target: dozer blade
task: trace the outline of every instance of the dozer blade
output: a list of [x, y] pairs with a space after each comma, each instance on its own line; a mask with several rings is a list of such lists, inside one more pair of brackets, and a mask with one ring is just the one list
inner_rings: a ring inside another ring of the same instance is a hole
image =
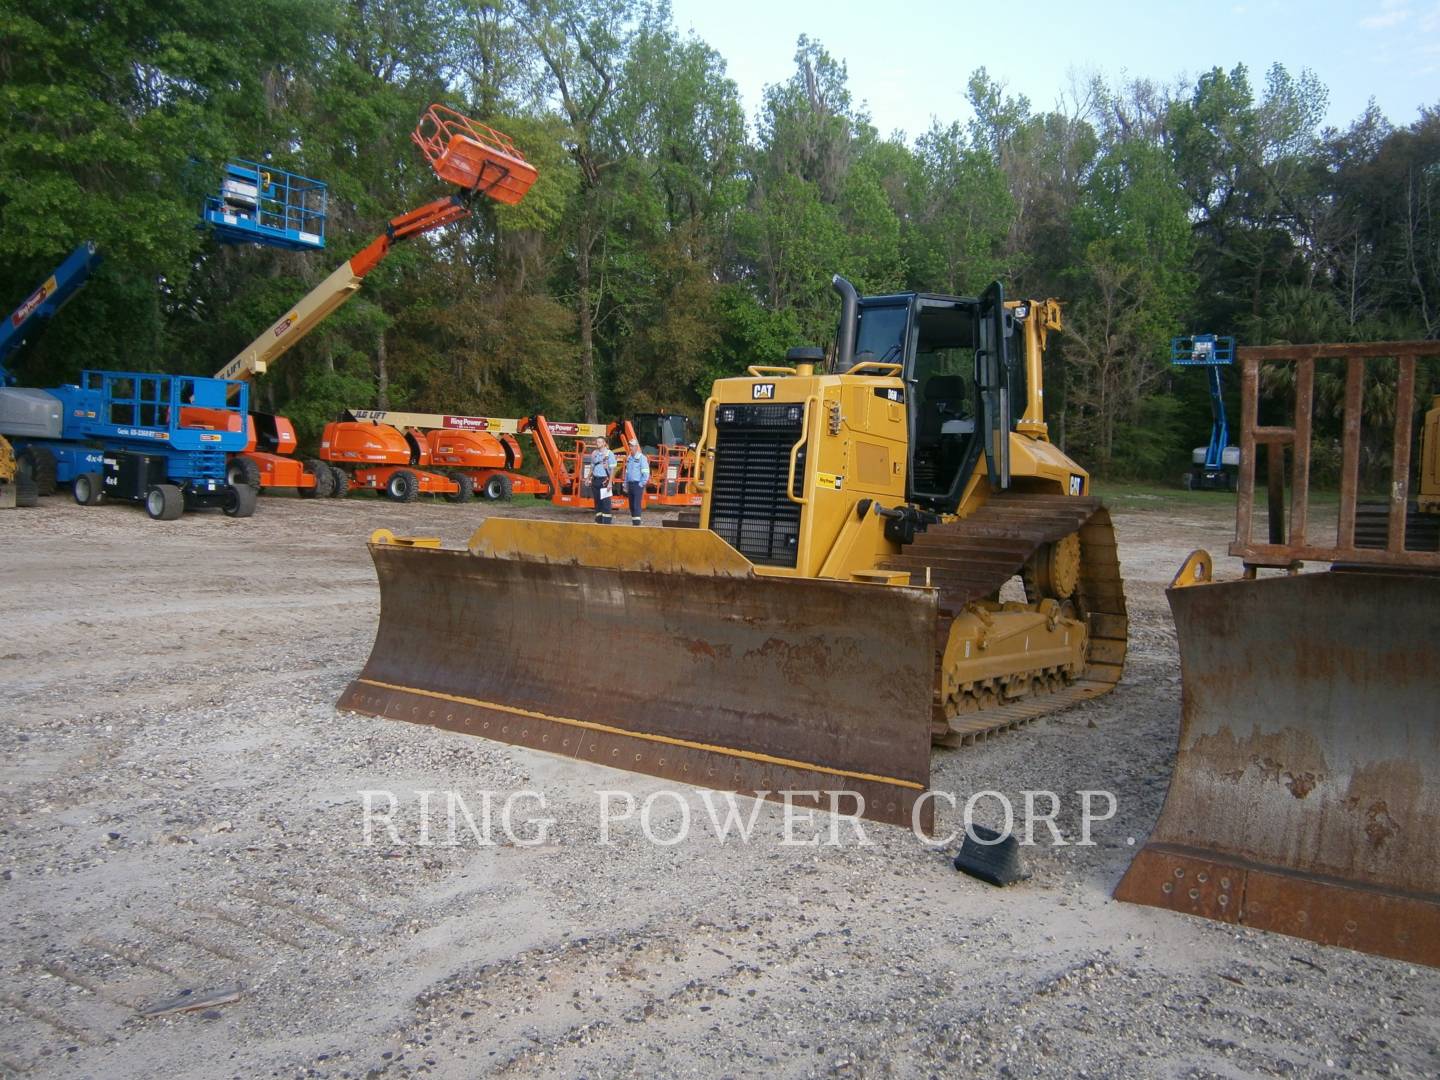
[[[708, 530], [639, 529], [492, 518], [459, 551], [371, 542], [381, 593], [381, 617], [372, 656], [337, 704], [341, 708], [445, 728], [699, 786], [778, 797], [781, 792], [821, 792], [818, 798], [792, 794], [793, 804], [855, 814], [860, 795], [866, 818], [909, 826], [916, 800], [928, 787], [936, 597], [929, 589], [757, 576], [747, 561]], [[930, 800], [924, 800], [920, 825], [930, 829]]]
[[1440, 605], [1440, 577], [1390, 573], [1330, 572], [1170, 589], [1169, 595], [1178, 633], [1183, 683], [1180, 746], [1168, 794], [1156, 828], [1115, 891], [1116, 898], [1421, 963], [1440, 966], [1440, 649], [1434, 632]]

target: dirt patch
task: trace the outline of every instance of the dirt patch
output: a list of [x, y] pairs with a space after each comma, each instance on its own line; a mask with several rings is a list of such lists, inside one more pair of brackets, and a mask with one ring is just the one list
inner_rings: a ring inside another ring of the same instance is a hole
[[[395, 505], [359, 495], [344, 501], [269, 500], [246, 522], [200, 514], [162, 525], [129, 507], [82, 508], [61, 497], [0, 517], [6, 599], [0, 644], [7, 721], [0, 731], [0, 894], [3, 898], [0, 1072], [62, 1076], [470, 1076], [488, 1072], [557, 1075], [901, 1075], [1007, 1071], [1013, 1075], [1436, 1074], [1440, 1069], [1440, 972], [1111, 902], [1110, 892], [1156, 816], [1168, 781], [1179, 711], [1179, 670], [1163, 587], [1192, 547], [1223, 553], [1232, 531], [1228, 507], [1159, 501], [1116, 514], [1132, 616], [1129, 669], [1114, 694], [970, 748], [936, 754], [934, 785], [952, 792], [1061, 792], [1057, 828], [1078, 840], [1084, 790], [1114, 791], [1117, 813], [1093, 828], [1093, 844], [1029, 848], [1030, 880], [1002, 892], [955, 873], [945, 856], [897, 829], [867, 827], [868, 845], [786, 846], [780, 806], [758, 806], [753, 843], [721, 842], [704, 798], [674, 785], [432, 729], [336, 712], [332, 705], [369, 653], [379, 600], [363, 539], [377, 526], [461, 543], [486, 512], [584, 519], [538, 506]], [[652, 804], [652, 833], [668, 839], [690, 813], [691, 839], [668, 847], [646, 841], [637, 814], [598, 843], [599, 792], [615, 789]], [[446, 838], [446, 791], [459, 792], [456, 847], [417, 844], [426, 806], [434, 841]], [[364, 838], [365, 791], [374, 810], [396, 809]]]

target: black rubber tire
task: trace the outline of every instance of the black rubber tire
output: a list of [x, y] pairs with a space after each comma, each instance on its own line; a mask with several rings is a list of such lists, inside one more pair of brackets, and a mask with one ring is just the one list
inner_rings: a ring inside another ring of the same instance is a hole
[[350, 477], [348, 473], [336, 466], [329, 466], [329, 470], [333, 478], [333, 486], [329, 497], [344, 498], [350, 493]]
[[496, 501], [508, 501], [511, 497], [513, 486], [511, 479], [504, 474], [496, 473], [487, 478], [484, 485], [482, 494], [487, 500]]
[[17, 479], [22, 478], [32, 481], [39, 496], [53, 495], [57, 487], [57, 463], [53, 452], [47, 448], [39, 446], [30, 446], [17, 455]]
[[258, 490], [250, 485], [242, 484], [229, 486], [226, 493], [226, 500], [222, 507], [224, 514], [231, 517], [240, 518], [247, 518], [254, 514], [257, 502]]
[[159, 484], [150, 488], [144, 501], [146, 512], [154, 520], [170, 521], [178, 519], [184, 513], [184, 495], [179, 487], [171, 484]]
[[397, 469], [389, 478], [385, 487], [385, 492], [388, 497], [396, 501], [404, 503], [414, 502], [420, 494], [420, 483], [418, 477], [413, 471], [406, 469]]
[[467, 474], [458, 470], [448, 471], [447, 476], [455, 482], [459, 489], [457, 493], [448, 493], [444, 496], [447, 501], [458, 503], [468, 502], [474, 497], [475, 487], [473, 479]]
[[317, 459], [309, 459], [304, 464], [305, 471], [314, 478], [313, 486], [299, 488], [299, 495], [303, 498], [329, 498], [334, 492], [334, 488], [336, 483], [335, 474], [328, 465]]
[[29, 508], [37, 506], [40, 498], [38, 486], [33, 479], [17, 476], [13, 480], [17, 508]]
[[260, 469], [258, 463], [250, 458], [238, 454], [231, 457], [227, 463], [226, 474], [226, 482], [228, 486], [247, 485], [258, 490], [260, 486]]
[[83, 473], [76, 477], [73, 483], [72, 488], [75, 499], [78, 504], [86, 506], [95, 506], [101, 501], [104, 491], [103, 480], [99, 473]]

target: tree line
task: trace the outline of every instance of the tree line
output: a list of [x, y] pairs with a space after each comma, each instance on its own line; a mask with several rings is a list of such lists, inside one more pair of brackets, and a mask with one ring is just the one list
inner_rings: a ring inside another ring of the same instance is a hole
[[[400, 246], [349, 303], [260, 381], [259, 405], [291, 416], [305, 439], [344, 406], [597, 419], [660, 406], [693, 413], [714, 379], [833, 337], [836, 309], [828, 278], [842, 272], [864, 292], [917, 290], [974, 295], [997, 278], [1011, 295], [1062, 298], [1066, 326], [1046, 360], [1051, 433], [1086, 464], [1109, 476], [1172, 475], [1209, 428], [1204, 379], [1169, 367], [1170, 337], [1209, 330], [1252, 344], [1440, 336], [1440, 109], [1397, 127], [1372, 106], [1343, 129], [1324, 125], [1328, 92], [1312, 73], [1218, 67], [1173, 83], [1077, 81], [1053, 108], [1039, 109], [982, 67], [967, 77], [970, 116], [906, 136], [879, 132], [851, 91], [844, 62], [808, 36], [797, 41], [794, 70], [747, 117], [722, 55], [676, 28], [664, 0], [115, 0], [101, 8], [75, 0], [0, 8], [0, 306], [14, 307], [78, 241], [95, 239], [107, 258], [95, 280], [17, 360], [28, 385], [53, 385], [87, 366], [209, 374], [396, 216], [443, 191], [408, 137], [424, 107], [439, 100], [510, 135], [541, 174], [526, 200], [511, 208], [480, 200], [465, 222]], [[329, 183], [328, 249], [314, 254], [221, 245], [198, 227], [198, 209], [227, 157], [268, 153], [276, 165]]]

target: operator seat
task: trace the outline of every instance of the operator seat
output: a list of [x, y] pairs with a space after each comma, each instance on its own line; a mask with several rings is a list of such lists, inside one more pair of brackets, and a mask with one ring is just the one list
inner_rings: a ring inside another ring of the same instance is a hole
[[920, 439], [936, 443], [941, 436], [969, 435], [974, 433], [974, 419], [969, 414], [968, 386], [966, 378], [956, 375], [939, 375], [930, 377], [923, 390]]
[[914, 458], [915, 490], [929, 494], [948, 491], [955, 473], [965, 462], [969, 440], [976, 430], [968, 396], [970, 387], [967, 378], [957, 375], [935, 375], [926, 380], [921, 393], [921, 405], [918, 417]]

